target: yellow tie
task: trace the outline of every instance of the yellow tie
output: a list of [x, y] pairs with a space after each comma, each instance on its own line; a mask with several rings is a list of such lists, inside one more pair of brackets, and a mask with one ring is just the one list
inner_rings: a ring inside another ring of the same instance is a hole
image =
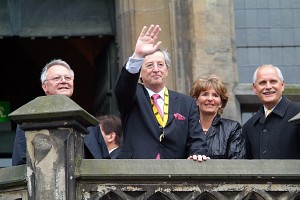
[[271, 110], [266, 110], [266, 114], [265, 112], [266, 117], [273, 111]]

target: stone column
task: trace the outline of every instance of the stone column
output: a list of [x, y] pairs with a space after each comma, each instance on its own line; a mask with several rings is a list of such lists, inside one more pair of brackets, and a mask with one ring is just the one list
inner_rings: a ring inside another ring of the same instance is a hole
[[234, 94], [234, 89], [238, 82], [238, 70], [236, 62], [236, 53], [234, 21], [233, 1], [229, 0], [223, 0], [221, 1], [189, 1], [189, 11], [190, 15], [189, 22], [190, 29], [191, 51], [192, 68], [193, 80], [195, 80], [201, 76], [205, 75], [214, 74], [222, 78], [227, 87], [230, 97], [225, 109], [224, 110], [224, 117], [227, 118], [238, 120], [240, 119], [240, 113], [239, 104]]
[[98, 121], [74, 102], [68, 97], [64, 95], [52, 95], [48, 96], [38, 97], [10, 114], [11, 119], [20, 124], [21, 129], [25, 131], [27, 150], [26, 154], [27, 160], [28, 197], [30, 200], [51, 199], [76, 199], [76, 186], [75, 182], [76, 174], [76, 168], [83, 157], [83, 136], [88, 133], [86, 127], [97, 124]]
[[[172, 25], [170, 15], [170, 11], [169, 0], [124, 0], [120, 1], [115, 1], [116, 7], [117, 40], [119, 47], [119, 67], [121, 68], [127, 61], [129, 56], [133, 54], [135, 47], [137, 39], [144, 25], [148, 27], [152, 24], [156, 25], [157, 23], [163, 29], [158, 39], [162, 41], [161, 47], [166, 48], [170, 52], [173, 58], [173, 54], [172, 41], [174, 36], [172, 34]], [[174, 76], [173, 72], [175, 68], [173, 64], [169, 70], [167, 82], [167, 87], [171, 89], [175, 88]]]
[[224, 111], [224, 117], [232, 119], [240, 120], [240, 106], [235, 96], [234, 89], [238, 82], [238, 70], [236, 62], [236, 54], [234, 21], [233, 0], [224, 0], [220, 1], [212, 0], [207, 1], [197, 0], [124, 0], [116, 2], [117, 39], [119, 46], [120, 67], [122, 67], [134, 50], [136, 40], [140, 32], [143, 25], [160, 24], [163, 29], [159, 38], [162, 42], [162, 46], [166, 47], [171, 52], [172, 60], [172, 64], [168, 76], [167, 87], [182, 93], [188, 94], [192, 84], [196, 79], [203, 75], [214, 74], [220, 76], [227, 86], [230, 96], [229, 101]]

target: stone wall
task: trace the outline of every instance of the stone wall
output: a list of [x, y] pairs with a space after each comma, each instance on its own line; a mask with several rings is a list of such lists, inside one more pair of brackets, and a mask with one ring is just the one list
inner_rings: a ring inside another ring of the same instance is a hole
[[[189, 160], [83, 160], [78, 165], [76, 173], [76, 199], [89, 200], [109, 200], [107, 199], [120, 200], [136, 199], [141, 200], [186, 200], [195, 199], [199, 200], [208, 199], [233, 199], [238, 200], [247, 199], [270, 200], [289, 200], [300, 199], [300, 160], [211, 160], [201, 163]], [[28, 199], [27, 195], [30, 188], [26, 188], [26, 165], [6, 168], [0, 169], [0, 199]], [[57, 188], [48, 188], [53, 192]], [[66, 198], [54, 198], [59, 200]], [[74, 199], [67, 196], [67, 199]]]

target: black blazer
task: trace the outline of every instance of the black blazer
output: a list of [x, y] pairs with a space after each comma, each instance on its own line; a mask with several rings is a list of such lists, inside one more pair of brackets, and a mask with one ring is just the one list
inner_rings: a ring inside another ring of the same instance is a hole
[[111, 159], [116, 159], [118, 155], [121, 150], [121, 147], [119, 147], [115, 149], [109, 154]]
[[[131, 74], [123, 67], [115, 87], [115, 92], [117, 103], [121, 116], [123, 128], [124, 141], [121, 152], [119, 153], [118, 158], [149, 159], [154, 159], [159, 152], [161, 159], [167, 158], [172, 159], [186, 159], [188, 156], [196, 154], [207, 155], [207, 148], [205, 136], [200, 130], [198, 110], [195, 101], [192, 97], [169, 90], [169, 111], [168, 120], [164, 130], [159, 126], [151, 107], [149, 95], [145, 88], [142, 84], [137, 83], [139, 78], [139, 73], [135, 74]], [[185, 117], [184, 120], [176, 118], [174, 114], [179, 114]], [[159, 137], [163, 130], [165, 136], [161, 142], [159, 141]]]
[[[101, 133], [98, 125], [90, 127], [87, 128], [90, 134], [85, 135], [84, 140], [85, 158], [89, 159], [93, 159], [110, 158], [105, 142]], [[12, 165], [14, 166], [19, 165], [26, 164], [26, 143], [25, 132], [17, 125], [16, 133], [13, 150], [12, 159]]]
[[243, 127], [243, 132], [246, 142], [246, 158], [253, 159], [300, 159], [300, 126], [294, 125], [287, 121], [296, 115], [300, 112], [300, 104], [298, 103], [289, 101], [284, 95], [281, 100], [266, 119], [263, 106], [262, 106], [259, 111], [246, 122]]

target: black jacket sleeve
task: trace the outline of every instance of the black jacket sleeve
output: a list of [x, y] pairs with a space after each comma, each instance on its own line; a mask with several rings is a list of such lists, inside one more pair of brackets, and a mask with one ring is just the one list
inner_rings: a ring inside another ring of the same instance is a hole
[[26, 164], [26, 142], [25, 133], [24, 131], [20, 129], [20, 125], [18, 123], [16, 130], [16, 134], [13, 148], [12, 159], [12, 165], [14, 166], [19, 165]]

